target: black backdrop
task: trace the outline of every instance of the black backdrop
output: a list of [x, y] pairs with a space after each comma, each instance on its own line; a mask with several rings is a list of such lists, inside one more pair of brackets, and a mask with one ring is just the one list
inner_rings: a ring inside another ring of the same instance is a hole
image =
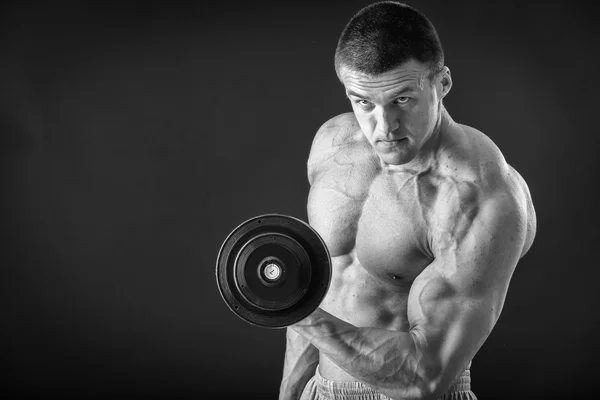
[[[230, 230], [248, 217], [272, 211], [306, 218], [306, 159], [313, 134], [326, 119], [351, 109], [335, 76], [332, 59], [336, 41], [346, 21], [368, 1], [336, 2], [215, 2], [208, 5], [108, 3], [4, 3], [0, 13], [0, 113], [3, 211], [2, 222], [0, 365], [4, 381], [0, 393], [100, 395], [121, 394], [212, 397], [277, 398], [284, 346], [284, 331], [259, 329], [244, 323], [228, 310], [218, 294], [214, 278], [214, 263], [220, 244]], [[599, 345], [597, 234], [597, 117], [599, 28], [591, 8], [582, 1], [535, 2], [423, 1], [411, 3], [428, 15], [439, 31], [455, 84], [445, 103], [454, 119], [486, 132], [529, 183], [538, 215], [538, 233], [533, 248], [516, 269], [500, 321], [472, 364], [473, 388], [481, 399], [572, 396], [600, 389], [597, 364]]]

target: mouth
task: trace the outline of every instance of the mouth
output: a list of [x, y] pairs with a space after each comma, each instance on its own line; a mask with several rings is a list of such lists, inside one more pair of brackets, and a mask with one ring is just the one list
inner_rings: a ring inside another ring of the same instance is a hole
[[405, 137], [405, 138], [398, 139], [392, 140], [379, 140], [379, 143], [386, 147], [391, 147], [402, 144], [409, 139]]

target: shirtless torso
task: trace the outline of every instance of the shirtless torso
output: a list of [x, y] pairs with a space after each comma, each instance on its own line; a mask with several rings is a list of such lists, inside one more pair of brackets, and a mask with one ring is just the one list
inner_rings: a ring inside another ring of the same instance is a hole
[[511, 278], [518, 261], [530, 249], [536, 230], [535, 213], [526, 183], [506, 161], [497, 146], [485, 135], [477, 130], [453, 121], [442, 102], [452, 86], [451, 71], [445, 66], [433, 76], [428, 65], [413, 59], [374, 77], [343, 66], [338, 73], [354, 112], [344, 114], [327, 121], [315, 136], [308, 161], [308, 176], [311, 187], [308, 200], [308, 221], [323, 237], [331, 253], [333, 265], [332, 283], [320, 308], [288, 330], [280, 399], [297, 399], [318, 365], [320, 374], [331, 381], [360, 381], [381, 394], [396, 399], [434, 399], [447, 391], [469, 364], [492, 330], [500, 315]]
[[[434, 242], [443, 235], [458, 236], [469, 227], [487, 197], [508, 194], [516, 198], [527, 218], [525, 240], [521, 256], [530, 248], [535, 230], [535, 215], [527, 186], [518, 173], [506, 163], [499, 150], [489, 138], [475, 129], [455, 123], [446, 112], [438, 137], [432, 141], [432, 157], [416, 169], [395, 170], [383, 165], [361, 131], [353, 113], [347, 113], [334, 118], [324, 125], [315, 138], [308, 163], [309, 178], [311, 186], [308, 202], [309, 223], [321, 234], [331, 253], [333, 265], [333, 274], [330, 289], [320, 308], [332, 315], [357, 327], [373, 327], [396, 331], [408, 331], [410, 327], [407, 311], [410, 291], [414, 281], [435, 258], [432, 248]], [[356, 380], [321, 351], [319, 358], [319, 371], [325, 378], [338, 381]]]

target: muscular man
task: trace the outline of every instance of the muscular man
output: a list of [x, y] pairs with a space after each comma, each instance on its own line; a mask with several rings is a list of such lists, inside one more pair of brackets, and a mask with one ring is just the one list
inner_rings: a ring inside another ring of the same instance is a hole
[[506, 161], [497, 146], [482, 132], [454, 121], [442, 103], [453, 84], [436, 31], [428, 19], [410, 6], [384, 1], [364, 8], [349, 21], [341, 36], [335, 54], [335, 69], [354, 110], [326, 121], [315, 136], [308, 162], [308, 175], [311, 186], [308, 202], [309, 222], [324, 238], [332, 256], [333, 274], [329, 291], [319, 310], [287, 330], [287, 343], [280, 399], [438, 399], [476, 399], [470, 389], [469, 364], [499, 319], [510, 280], [518, 261], [530, 248], [536, 231], [535, 213], [526, 182]]

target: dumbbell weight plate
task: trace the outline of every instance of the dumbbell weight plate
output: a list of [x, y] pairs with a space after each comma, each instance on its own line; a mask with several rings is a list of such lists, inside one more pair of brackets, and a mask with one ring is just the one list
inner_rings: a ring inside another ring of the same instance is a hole
[[296, 218], [278, 214], [265, 214], [247, 220], [232, 231], [222, 245], [217, 258], [216, 269], [216, 277], [220, 294], [229, 308], [239, 317], [256, 326], [271, 328], [282, 328], [298, 322], [313, 312], [320, 304], [328, 290], [331, 277], [331, 266], [330, 255], [324, 242], [317, 232], [304, 222]]

